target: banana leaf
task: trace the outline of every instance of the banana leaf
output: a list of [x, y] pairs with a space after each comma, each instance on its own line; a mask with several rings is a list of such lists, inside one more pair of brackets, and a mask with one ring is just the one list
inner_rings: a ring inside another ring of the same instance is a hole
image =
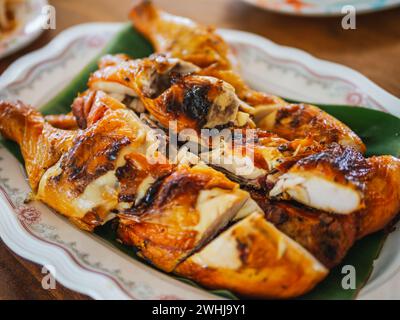
[[[374, 261], [378, 256], [388, 233], [381, 231], [367, 237], [357, 242], [350, 251], [341, 265], [331, 270], [330, 275], [311, 292], [300, 299], [354, 299], [359, 291], [367, 281], [372, 271]], [[357, 133], [367, 145], [368, 151], [367, 156], [389, 154], [400, 157], [400, 119], [389, 114], [360, 107], [323, 105], [318, 105], [323, 109], [345, 123]], [[152, 53], [152, 47], [132, 26], [126, 25], [121, 30], [110, 42], [99, 56], [83, 69], [64, 90], [39, 109], [42, 113], [49, 114], [66, 113], [70, 111], [70, 105], [78, 93], [86, 90], [86, 83], [90, 74], [97, 68], [97, 58], [104, 54], [124, 53], [135, 58], [147, 56]], [[96, 230], [96, 234], [135, 259], [139, 259], [135, 254], [133, 249], [117, 242], [114, 229], [111, 222]], [[353, 265], [356, 271], [356, 289], [342, 289], [342, 280], [345, 275], [341, 273], [344, 265]], [[4, 146], [18, 158], [23, 163], [17, 144], [2, 140]], [[210, 292], [229, 299], [239, 299], [234, 294], [225, 290], [215, 290]], [[186, 279], [175, 277], [177, 279], [198, 287], [198, 285]]]

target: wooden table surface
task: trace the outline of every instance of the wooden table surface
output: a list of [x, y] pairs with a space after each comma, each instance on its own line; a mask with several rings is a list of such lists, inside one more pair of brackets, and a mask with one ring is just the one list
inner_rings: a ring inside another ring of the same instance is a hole
[[[342, 30], [341, 25], [341, 18], [312, 18], [288, 16], [262, 11], [237, 0], [155, 0], [157, 4], [172, 13], [186, 16], [207, 24], [211, 24], [221, 27], [243, 30], [262, 35], [277, 43], [302, 49], [318, 57], [344, 64], [361, 72], [382, 87], [396, 96], [400, 96], [400, 8], [366, 15], [357, 16], [357, 30]], [[61, 31], [76, 24], [95, 21], [112, 22], [127, 20], [127, 12], [131, 0], [56, 0], [49, 2], [56, 7], [56, 30], [47, 31], [35, 42], [27, 48], [11, 56], [0, 61], [0, 74], [17, 58], [46, 44]], [[88, 297], [69, 290], [58, 284], [56, 290], [44, 290], [41, 286], [41, 267], [15, 255], [0, 240], [0, 299], [87, 299]]]

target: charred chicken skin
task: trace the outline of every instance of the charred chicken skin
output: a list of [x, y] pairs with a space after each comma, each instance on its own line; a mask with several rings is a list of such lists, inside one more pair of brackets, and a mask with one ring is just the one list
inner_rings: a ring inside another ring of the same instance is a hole
[[118, 56], [105, 56], [99, 64], [99, 70], [92, 74], [88, 83], [89, 88], [96, 90], [103, 90], [123, 99], [131, 100], [130, 105], [134, 110], [139, 112], [145, 109], [163, 126], [168, 128], [169, 122], [176, 120], [178, 124], [178, 129], [182, 130], [187, 128], [199, 131], [202, 128], [209, 128], [234, 122], [238, 113], [240, 102], [236, 95], [232, 86], [225, 82], [211, 77], [200, 76], [192, 74], [199, 68], [191, 64], [177, 59], [169, 59], [162, 55], [154, 55], [149, 58], [133, 60], [125, 60], [118, 62]]

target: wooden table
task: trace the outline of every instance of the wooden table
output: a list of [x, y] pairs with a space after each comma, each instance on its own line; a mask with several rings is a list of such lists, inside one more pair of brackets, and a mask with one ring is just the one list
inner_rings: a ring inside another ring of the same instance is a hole
[[[155, 0], [156, 3], [172, 13], [186, 16], [207, 24], [212, 24], [220, 27], [244, 30], [262, 35], [277, 43], [302, 49], [318, 57], [346, 65], [359, 71], [396, 96], [400, 96], [400, 8], [357, 17], [357, 30], [342, 30], [341, 25], [341, 18], [311, 18], [287, 16], [262, 11], [236, 0]], [[46, 44], [60, 32], [73, 25], [86, 22], [102, 21], [111, 22], [127, 20], [127, 12], [131, 0], [58, 0], [49, 2], [55, 6], [57, 15], [56, 21], [57, 29], [46, 32], [33, 44], [20, 52], [0, 61], [0, 74], [17, 58]], [[87, 297], [69, 290], [58, 284], [56, 290], [43, 290], [41, 286], [42, 275], [40, 267], [15, 255], [0, 241], [0, 299], [86, 299]]]

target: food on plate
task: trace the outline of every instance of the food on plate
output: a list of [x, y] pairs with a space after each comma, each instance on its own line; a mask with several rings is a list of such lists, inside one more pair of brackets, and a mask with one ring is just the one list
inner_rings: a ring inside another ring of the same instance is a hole
[[[226, 239], [220, 233], [228, 224], [234, 226], [255, 211], [262, 218], [261, 210], [256, 205], [248, 206], [249, 194], [219, 172], [202, 163], [192, 166], [171, 164], [167, 161], [153, 163], [153, 159], [166, 160], [157, 151], [153, 151], [155, 132], [141, 121], [134, 112], [103, 92], [93, 92], [91, 100], [85, 102], [91, 104], [85, 117], [85, 129], [77, 130], [56, 129], [44, 121], [42, 116], [31, 107], [22, 104], [0, 103], [0, 130], [4, 136], [19, 143], [22, 149], [31, 185], [35, 193], [34, 198], [42, 201], [66, 216], [82, 229], [89, 231], [113, 218], [118, 216], [118, 233], [120, 241], [136, 248], [138, 254], [157, 267], [167, 272], [175, 272], [178, 265], [193, 253], [199, 250], [210, 240]], [[326, 269], [302, 247], [289, 240], [277, 229], [266, 222], [260, 224], [277, 239], [282, 238], [285, 254], [276, 257], [277, 265], [268, 266], [278, 277], [273, 284], [280, 284], [283, 288], [288, 280], [278, 276], [282, 271], [291, 270], [298, 272], [295, 290], [280, 294], [275, 293], [275, 287], [265, 280], [265, 276], [253, 280], [251, 272], [240, 275], [240, 279], [254, 283], [254, 288], [231, 287], [234, 292], [256, 296], [276, 297], [302, 294], [313, 288], [327, 273]], [[262, 250], [274, 256], [280, 248], [267, 235], [258, 237], [249, 236], [255, 248], [261, 248], [270, 241], [271, 245]], [[256, 225], [246, 226], [246, 232], [257, 235], [259, 232]], [[226, 251], [235, 254], [236, 247], [228, 247]], [[47, 153], [51, 155], [43, 160], [42, 155]], [[75, 104], [83, 103], [80, 96]], [[307, 269], [311, 265], [315, 270]]]
[[[191, 127], [197, 131], [203, 127], [214, 128], [224, 125], [235, 129], [235, 149], [228, 142], [217, 145], [209, 152], [203, 153], [201, 159], [221, 169], [230, 177], [243, 184], [258, 188], [264, 188], [270, 197], [278, 197], [282, 199], [293, 199], [313, 208], [340, 214], [347, 214], [363, 209], [369, 195], [364, 193], [374, 174], [373, 170], [361, 153], [351, 147], [344, 140], [340, 145], [330, 141], [322, 141], [324, 137], [315, 141], [316, 136], [309, 136], [304, 139], [288, 140], [262, 130], [257, 130], [252, 137], [247, 138], [244, 129], [251, 127], [248, 122], [239, 127], [235, 120], [240, 112], [240, 100], [224, 81], [209, 77], [193, 75], [198, 70], [180, 59], [168, 58], [162, 55], [154, 55], [150, 58], [131, 60], [125, 55], [121, 61], [120, 56], [106, 56], [100, 61], [98, 70], [89, 79], [88, 86], [93, 89], [102, 89], [122, 101], [130, 101], [129, 96], [135, 101], [133, 109], [140, 114], [147, 112], [161, 128], [168, 128], [170, 121], [176, 121], [178, 132]], [[246, 170], [241, 174], [238, 167], [245, 153], [250, 147], [254, 157], [251, 163], [253, 170]], [[354, 136], [353, 141], [359, 139], [353, 132], [336, 119], [328, 115], [331, 123], [347, 132], [347, 136]], [[73, 106], [74, 113], [78, 116], [83, 113]], [[223, 161], [232, 156], [236, 161]], [[212, 161], [217, 157], [221, 158], [221, 162]], [[319, 109], [311, 107], [317, 114]], [[322, 126], [322, 120], [315, 126]], [[154, 94], [154, 99], [148, 98]]]
[[130, 16], [134, 26], [150, 40], [154, 47], [156, 52], [168, 54], [171, 57], [179, 58], [185, 61], [192, 63], [201, 68], [202, 75], [212, 76], [224, 80], [234, 86], [239, 97], [251, 105], [256, 104], [273, 104], [283, 102], [280, 98], [251, 90], [240, 77], [238, 73], [233, 69], [237, 64], [231, 51], [227, 43], [216, 33], [214, 28], [200, 25], [189, 19], [172, 15], [156, 8], [151, 1], [143, 1], [131, 9]]
[[[257, 124], [263, 129], [271, 130], [289, 139], [303, 138], [310, 135], [320, 143], [328, 143], [335, 142], [354, 147], [362, 152], [366, 149], [361, 140], [346, 126], [315, 106], [303, 105], [299, 108], [291, 105], [280, 98], [250, 89], [239, 76], [232, 53], [223, 39], [216, 33], [214, 28], [202, 26], [189, 19], [175, 16], [157, 9], [150, 1], [144, 1], [133, 7], [129, 15], [134, 25], [152, 44], [157, 52], [192, 63], [201, 68], [199, 74], [214, 77], [225, 81], [234, 87], [239, 98], [251, 107], [247, 111], [256, 117]], [[267, 115], [267, 120], [262, 116]]]
[[[148, 0], [132, 8], [131, 15], [134, 24], [154, 45], [157, 53], [146, 58], [133, 60], [124, 54], [106, 55], [99, 60], [99, 67], [89, 78], [87, 89], [76, 97], [68, 114], [43, 116], [33, 108], [21, 102], [0, 102], [0, 131], [3, 136], [18, 143], [24, 159], [29, 182], [33, 192], [32, 199], [40, 200], [67, 217], [80, 228], [90, 232], [112, 220], [117, 232], [117, 240], [132, 247], [138, 255], [159, 269], [191, 279], [208, 288], [229, 290], [241, 296], [264, 298], [291, 298], [305, 294], [325, 278], [331, 268], [340, 263], [357, 240], [390, 224], [400, 211], [400, 160], [390, 156], [364, 157], [365, 146], [359, 137], [343, 123], [314, 106], [305, 104], [290, 104], [280, 98], [252, 90], [240, 78], [233, 56], [224, 40], [211, 29], [158, 10]], [[184, 134], [186, 139], [173, 147], [174, 135]], [[203, 136], [205, 129], [210, 129], [211, 135]], [[219, 129], [228, 136], [217, 136]]]

